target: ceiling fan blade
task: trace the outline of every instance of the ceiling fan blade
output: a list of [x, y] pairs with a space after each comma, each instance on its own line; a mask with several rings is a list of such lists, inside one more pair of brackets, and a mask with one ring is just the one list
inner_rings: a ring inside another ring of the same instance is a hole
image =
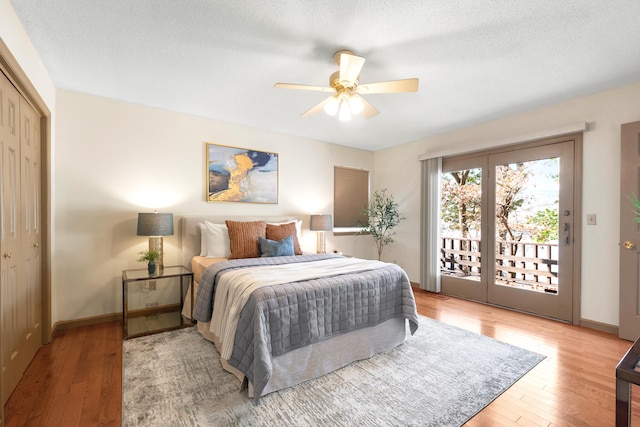
[[324, 100], [318, 104], [301, 114], [301, 117], [307, 117], [318, 113], [319, 112], [323, 111], [325, 104], [332, 98], [330, 97], [329, 97]]
[[418, 88], [418, 78], [412, 78], [408, 79], [390, 81], [373, 83], [366, 84], [357, 86], [357, 88], [353, 91], [362, 94], [390, 93], [405, 92], [417, 92]]
[[346, 87], [350, 87], [354, 85], [357, 80], [365, 61], [365, 58], [357, 56], [347, 53], [341, 53], [340, 58], [339, 67], [340, 65], [339, 78], [340, 82]]
[[353, 96], [357, 96], [362, 100], [364, 107], [361, 113], [362, 117], [366, 119], [368, 119], [380, 113], [379, 112], [379, 111], [363, 98], [358, 95]]
[[280, 88], [300, 90], [316, 91], [329, 92], [335, 92], [335, 89], [330, 87], [326, 87], [307, 85], [294, 84], [286, 83], [277, 83], [273, 85], [276, 88]]

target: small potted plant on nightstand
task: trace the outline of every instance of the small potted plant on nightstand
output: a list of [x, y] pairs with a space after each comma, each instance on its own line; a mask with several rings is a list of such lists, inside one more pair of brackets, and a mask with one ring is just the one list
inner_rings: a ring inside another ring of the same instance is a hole
[[140, 257], [139, 257], [138, 261], [143, 262], [148, 262], [148, 271], [150, 275], [155, 274], [156, 264], [155, 260], [159, 258], [159, 252], [152, 250], [147, 251], [143, 251], [139, 252]]

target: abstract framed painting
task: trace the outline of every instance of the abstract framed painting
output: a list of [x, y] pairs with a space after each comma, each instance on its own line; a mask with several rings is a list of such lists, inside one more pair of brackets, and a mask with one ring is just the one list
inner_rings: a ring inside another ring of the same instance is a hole
[[275, 153], [222, 145], [206, 142], [206, 202], [238, 202], [278, 204], [278, 168], [279, 154]]

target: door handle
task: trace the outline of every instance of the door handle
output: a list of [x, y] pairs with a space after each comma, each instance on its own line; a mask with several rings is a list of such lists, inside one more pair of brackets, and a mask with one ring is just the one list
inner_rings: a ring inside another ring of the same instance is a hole
[[629, 241], [625, 241], [623, 244], [623, 245], [625, 248], [630, 250], [634, 248], [635, 246], [635, 244], [633, 242]]
[[569, 223], [564, 223], [564, 238], [563, 236], [564, 243], [565, 245], [569, 245], [570, 241], [570, 227]]
[[9, 252], [5, 252], [3, 255], [4, 258], [7, 259], [11, 258], [12, 254]]
[[37, 248], [35, 249], [39, 248], [39, 243], [34, 243], [33, 248]]

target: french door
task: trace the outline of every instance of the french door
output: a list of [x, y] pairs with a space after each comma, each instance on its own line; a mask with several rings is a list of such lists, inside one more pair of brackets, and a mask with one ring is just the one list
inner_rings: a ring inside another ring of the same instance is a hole
[[574, 305], [574, 241], [575, 219], [575, 139], [566, 139], [530, 144], [482, 153], [443, 159], [441, 230], [441, 260], [442, 292], [496, 305], [567, 321], [573, 321]]

